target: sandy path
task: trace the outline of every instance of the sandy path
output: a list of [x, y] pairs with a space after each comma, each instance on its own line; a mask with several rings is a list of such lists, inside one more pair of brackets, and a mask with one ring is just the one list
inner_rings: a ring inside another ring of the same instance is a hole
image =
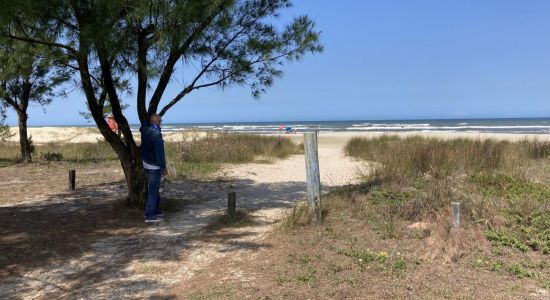
[[[6, 278], [0, 278], [0, 298], [4, 299], [14, 297], [30, 299], [59, 297], [82, 298], [145, 298], [166, 290], [173, 284], [184, 285], [190, 282], [196, 272], [205, 270], [215, 260], [230, 255], [232, 259], [242, 259], [254, 254], [257, 249], [270, 246], [265, 238], [273, 223], [280, 218], [282, 210], [305, 198], [305, 164], [303, 155], [296, 155], [284, 160], [280, 160], [270, 164], [248, 164], [228, 167], [225, 175], [231, 179], [226, 181], [212, 182], [174, 182], [166, 184], [164, 196], [168, 198], [183, 199], [184, 206], [182, 211], [168, 215], [166, 221], [157, 226], [147, 226], [125, 230], [93, 242], [83, 254], [72, 258], [60, 259]], [[322, 183], [325, 188], [352, 183], [360, 164], [343, 157], [341, 142], [319, 139], [319, 153]], [[238, 209], [248, 211], [255, 222], [250, 226], [213, 231], [204, 229], [224, 213], [229, 189], [237, 192]], [[58, 195], [22, 205], [22, 210], [40, 209], [41, 203], [58, 203], [78, 212], [87, 202], [97, 205], [96, 192], [91, 188], [82, 190], [68, 196]], [[120, 185], [102, 187], [101, 201], [109, 201], [125, 194]], [[227, 271], [227, 276], [238, 280], [241, 276], [238, 269]]]
[[[353, 161], [345, 156], [342, 150], [345, 140], [335, 140], [331, 137], [326, 138], [321, 136], [319, 140], [319, 161], [322, 185], [326, 187], [330, 187], [356, 183], [358, 171], [360, 171], [361, 164], [357, 161]], [[259, 183], [275, 183], [292, 181], [293, 182], [305, 182], [305, 160], [303, 155], [295, 155], [287, 159], [278, 162], [274, 164], [246, 164], [234, 166], [224, 173], [226, 176], [242, 179], [247, 179]]]

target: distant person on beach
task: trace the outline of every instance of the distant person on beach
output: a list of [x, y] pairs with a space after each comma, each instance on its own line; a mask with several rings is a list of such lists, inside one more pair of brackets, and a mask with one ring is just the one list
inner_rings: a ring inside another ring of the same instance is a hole
[[283, 125], [282, 124], [279, 128], [280, 131], [283, 131], [284, 129], [285, 134], [296, 134], [296, 130], [292, 127]]
[[155, 114], [150, 117], [149, 122], [145, 122], [140, 128], [141, 136], [141, 155], [144, 168], [147, 172], [148, 188], [145, 212], [145, 222], [161, 222], [164, 215], [160, 210], [160, 195], [159, 191], [161, 180], [161, 176], [167, 175], [164, 146], [161, 130], [161, 125], [162, 121], [161, 116]]

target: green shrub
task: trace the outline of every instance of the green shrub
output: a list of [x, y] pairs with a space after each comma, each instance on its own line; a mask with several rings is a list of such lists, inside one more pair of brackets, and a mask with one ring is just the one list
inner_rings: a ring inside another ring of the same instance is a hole
[[41, 153], [40, 158], [41, 160], [48, 161], [59, 161], [63, 160], [63, 156], [61, 153], [53, 152], [48, 152], [44, 153]]
[[0, 141], [2, 141], [2, 142], [6, 140], [12, 136], [14, 135], [11, 131], [9, 126], [6, 126], [0, 123]]
[[530, 158], [537, 159], [546, 158], [550, 156], [550, 143], [548, 142], [543, 142], [536, 140], [535, 140], [531, 142], [527, 141], [524, 141], [524, 146], [527, 147], [529, 155]]

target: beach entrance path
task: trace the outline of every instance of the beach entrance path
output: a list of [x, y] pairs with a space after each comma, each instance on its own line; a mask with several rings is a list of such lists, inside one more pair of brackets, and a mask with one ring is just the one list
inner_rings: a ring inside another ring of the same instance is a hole
[[[253, 280], [237, 268], [225, 269], [221, 272], [216, 266], [217, 262], [245, 260], [271, 247], [266, 234], [281, 216], [282, 211], [305, 199], [305, 164], [303, 154], [269, 164], [262, 163], [226, 166], [225, 180], [201, 182], [171, 182], [166, 184], [163, 197], [179, 205], [174, 206], [164, 222], [157, 226], [149, 226], [143, 223], [142, 212], [121, 209], [119, 200], [125, 193], [123, 183], [107, 183], [82, 187], [71, 193], [37, 196], [23, 203], [5, 203], [0, 208], [0, 298], [55, 298], [59, 297], [80, 298], [139, 298], [170, 293], [172, 287], [182, 288], [199, 284], [195, 276], [212, 273], [228, 280]], [[324, 138], [321, 134], [319, 141], [319, 157], [324, 190], [354, 182], [361, 164], [345, 158], [342, 151], [343, 141]], [[249, 213], [250, 221], [238, 227], [213, 226], [225, 212], [228, 191], [237, 192], [237, 209]]]

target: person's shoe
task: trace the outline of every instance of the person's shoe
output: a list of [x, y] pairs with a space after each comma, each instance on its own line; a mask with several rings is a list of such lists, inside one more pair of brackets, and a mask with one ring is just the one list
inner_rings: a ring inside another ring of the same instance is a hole
[[162, 221], [163, 219], [157, 216], [153, 217], [144, 219], [146, 223], [157, 223]]
[[165, 216], [165, 213], [163, 212], [158, 212], [160, 213], [156, 214], [156, 218], [157, 217], [161, 218]]

